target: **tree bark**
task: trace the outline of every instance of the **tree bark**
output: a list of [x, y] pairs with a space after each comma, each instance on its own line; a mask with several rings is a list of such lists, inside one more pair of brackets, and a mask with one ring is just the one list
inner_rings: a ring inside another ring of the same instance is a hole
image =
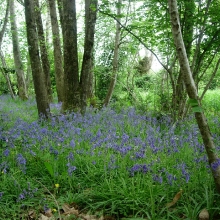
[[12, 35], [13, 51], [14, 61], [16, 74], [17, 76], [18, 94], [21, 99], [23, 100], [27, 100], [28, 98], [26, 87], [23, 65], [21, 58], [20, 50], [19, 45], [18, 34], [16, 20], [14, 4], [14, 0], [10, 0], [10, 15], [11, 31]]
[[47, 50], [50, 46], [51, 30], [50, 31], [51, 27], [51, 19], [50, 15], [49, 2], [46, 2], [46, 6], [47, 8], [46, 13], [46, 17], [45, 32], [45, 39]]
[[[9, 10], [9, 0], [7, 0], [7, 3], [5, 15], [2, 28], [0, 31], [0, 56], [3, 68], [6, 68], [7, 68], [6, 62], [5, 61], [4, 56], [1, 50], [1, 46], [2, 44], [3, 38], [6, 28], [8, 20]], [[2, 68], [2, 72], [6, 80], [9, 91], [12, 98], [14, 99], [14, 93], [12, 89], [10, 78], [8, 74], [9, 73], [4, 72], [4, 71]]]
[[[179, 17], [176, 0], [168, 0], [170, 17], [171, 22], [172, 32], [176, 49], [181, 70], [183, 74], [184, 81], [189, 98], [194, 99], [192, 100], [197, 100], [199, 108], [201, 109], [201, 108], [196, 87], [189, 64], [184, 43], [183, 40], [179, 18]], [[214, 163], [218, 163], [219, 159], [217, 154], [216, 153], [215, 148], [210, 131], [208, 124], [203, 112], [195, 112], [195, 117], [201, 134], [206, 151], [210, 165]], [[220, 193], [220, 166], [219, 166], [215, 169], [211, 169], [216, 187], [217, 191]]]
[[7, 69], [7, 67], [4, 56], [1, 50], [0, 51], [0, 57], [2, 64], [3, 68], [1, 68], [2, 73], [6, 80], [8, 89], [10, 93], [12, 99], [16, 98], [15, 97], [12, 87], [12, 85], [9, 74], [6, 72], [5, 72], [4, 68]]
[[96, 0], [85, 0], [85, 29], [84, 48], [84, 52], [82, 64], [81, 75], [80, 79], [81, 93], [81, 113], [85, 113], [86, 108], [87, 104], [87, 99], [91, 93], [92, 88], [93, 84], [93, 74], [92, 70], [93, 58], [94, 38], [95, 32], [95, 25], [96, 21], [97, 7], [98, 1]]
[[64, 31], [63, 33], [64, 30], [63, 23], [64, 12], [63, 14], [64, 11], [63, 10], [63, 2], [62, 1], [64, 0], [57, 0], [58, 9], [59, 13], [60, 21], [62, 31], [62, 35], [64, 35]]
[[52, 93], [51, 83], [50, 74], [50, 65], [48, 55], [45, 38], [43, 26], [40, 9], [39, 0], [34, 0], [34, 4], [36, 23], [38, 36], [40, 49], [40, 56], [42, 63], [43, 72], [45, 81], [46, 88], [49, 102], [52, 102], [53, 98]]
[[62, 102], [63, 100], [63, 86], [64, 76], [63, 65], [63, 60], [61, 48], [60, 37], [58, 21], [57, 16], [55, 0], [48, 0], [49, 2], [50, 13], [52, 30], [53, 38], [53, 47], [55, 71], [56, 87], [57, 94], [58, 98], [58, 102]]
[[116, 24], [116, 28], [115, 43], [113, 59], [113, 63], [112, 61], [113, 66], [111, 80], [106, 97], [104, 101], [103, 105], [106, 106], [108, 105], [111, 99], [113, 93], [117, 78], [118, 65], [119, 53], [119, 47], [120, 41], [121, 29], [120, 25], [121, 21], [120, 14], [121, 16], [121, 8], [122, 0], [118, 0], [117, 5], [117, 12], [118, 18]]
[[37, 29], [34, 14], [34, 8], [33, 1], [31, 0], [26, 0], [24, 1], [25, 5], [25, 15], [26, 25], [27, 37], [28, 47], [31, 65], [32, 73], [34, 84], [34, 86], [39, 117], [42, 116], [48, 118], [50, 114], [49, 104], [48, 99], [47, 92], [44, 79], [42, 67], [39, 52]]
[[80, 110], [80, 102], [79, 79], [78, 57], [77, 44], [77, 32], [76, 11], [75, 0], [63, 0], [63, 30], [64, 64], [64, 97], [62, 106], [62, 110], [63, 112], [68, 111], [76, 111]]
[[9, 0], [7, 0], [7, 3], [5, 15], [2, 28], [0, 31], [0, 50], [1, 48], [3, 38], [6, 28], [8, 20], [9, 10]]

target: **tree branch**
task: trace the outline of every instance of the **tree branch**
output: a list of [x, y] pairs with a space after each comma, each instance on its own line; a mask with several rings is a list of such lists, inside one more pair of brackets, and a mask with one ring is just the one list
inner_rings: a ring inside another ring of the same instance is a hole
[[171, 74], [171, 72], [169, 68], [161, 62], [159, 58], [154, 51], [147, 46], [140, 37], [135, 34], [131, 31], [125, 26], [113, 15], [103, 11], [99, 9], [98, 10], [99, 12], [112, 18], [117, 22], [119, 23], [121, 27], [134, 37], [148, 50], [155, 56], [157, 60], [166, 71], [170, 74]]

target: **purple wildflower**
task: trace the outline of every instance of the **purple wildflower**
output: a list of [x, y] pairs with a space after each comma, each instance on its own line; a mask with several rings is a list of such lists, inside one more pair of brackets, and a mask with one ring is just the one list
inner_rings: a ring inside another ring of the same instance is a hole
[[155, 174], [153, 174], [153, 180], [154, 182], [158, 182], [158, 183], [162, 184], [163, 180], [162, 176]]
[[70, 147], [74, 148], [75, 146], [76, 145], [74, 140], [72, 139], [70, 142]]
[[4, 193], [5, 192], [0, 192], [0, 201], [2, 197]]
[[130, 175], [133, 176], [134, 176], [135, 173], [140, 172], [144, 173], [145, 175], [149, 170], [149, 169], [148, 165], [144, 164], [135, 164], [134, 166], [130, 168]]
[[173, 181], [177, 180], [176, 179], [176, 177], [174, 175], [167, 172], [166, 173], [167, 180], [169, 185], [173, 185]]
[[71, 151], [67, 157], [68, 161], [70, 161], [74, 160], [74, 156], [72, 152]]
[[18, 201], [25, 199], [25, 194], [21, 193], [18, 198]]
[[38, 188], [32, 189], [30, 187], [30, 183], [28, 183], [28, 188], [23, 190], [19, 195], [17, 201], [17, 202], [21, 202], [20, 201], [25, 199], [26, 198], [33, 198], [35, 193], [38, 191]]
[[3, 153], [4, 156], [7, 157], [9, 156], [10, 152], [11, 151], [7, 148]]
[[26, 160], [23, 156], [22, 154], [18, 154], [17, 156], [17, 160], [18, 164], [22, 165], [26, 165]]
[[220, 159], [218, 159], [212, 163], [211, 162], [211, 166], [212, 170], [217, 171], [217, 170], [220, 165]]
[[25, 173], [26, 167], [26, 160], [23, 156], [22, 154], [18, 154], [17, 157], [17, 162], [20, 167], [21, 167], [23, 172]]
[[70, 163], [67, 163], [68, 170], [68, 174], [71, 176], [74, 170], [75, 172], [76, 168], [76, 167], [71, 165]]

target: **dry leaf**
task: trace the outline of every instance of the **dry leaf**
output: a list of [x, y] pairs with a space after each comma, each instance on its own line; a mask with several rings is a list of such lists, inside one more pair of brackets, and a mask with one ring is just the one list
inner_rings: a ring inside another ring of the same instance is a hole
[[28, 217], [31, 219], [35, 219], [36, 217], [36, 212], [34, 210], [30, 210], [28, 213]]
[[84, 214], [80, 214], [79, 217], [85, 220], [97, 220], [97, 217], [94, 215]]
[[209, 220], [209, 214], [206, 208], [205, 208], [200, 212], [199, 216], [199, 220]]
[[63, 204], [62, 208], [64, 211], [64, 213], [62, 214], [67, 215], [73, 214], [78, 216], [79, 215], [79, 211], [73, 207], [71, 207], [67, 204]]
[[40, 214], [40, 218], [39, 216], [38, 220], [49, 220], [51, 218], [49, 217], [48, 217], [42, 214]]
[[166, 207], [169, 208], [175, 204], [177, 203], [177, 202], [181, 197], [183, 190], [182, 189], [174, 196], [173, 201], [167, 204]]
[[53, 216], [52, 211], [50, 208], [46, 210], [44, 214], [44, 215], [48, 217], [52, 217]]

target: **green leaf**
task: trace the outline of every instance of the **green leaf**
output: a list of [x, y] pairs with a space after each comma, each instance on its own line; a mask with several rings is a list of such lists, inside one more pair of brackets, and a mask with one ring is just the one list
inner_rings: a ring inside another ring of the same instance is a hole
[[195, 107], [199, 106], [198, 100], [189, 98], [188, 103], [189, 103], [191, 107]]
[[44, 161], [44, 163], [45, 167], [51, 176], [53, 179], [54, 177], [54, 170], [51, 164], [52, 163], [50, 163], [46, 161]]
[[199, 106], [194, 106], [196, 107], [192, 107], [192, 109], [194, 113], [199, 112], [203, 112], [203, 109]]

